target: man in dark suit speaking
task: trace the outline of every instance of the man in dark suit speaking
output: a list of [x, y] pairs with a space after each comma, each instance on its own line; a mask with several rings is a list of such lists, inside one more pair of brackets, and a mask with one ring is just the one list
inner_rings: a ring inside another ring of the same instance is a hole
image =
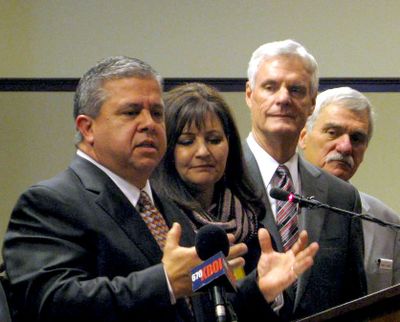
[[[149, 65], [137, 59], [125, 57], [112, 57], [102, 61], [87, 72], [80, 81], [74, 99], [74, 117], [77, 130], [77, 155], [67, 170], [53, 178], [30, 187], [20, 198], [12, 213], [4, 244], [3, 254], [11, 287], [11, 303], [20, 321], [58, 321], [208, 321], [207, 308], [201, 296], [192, 296], [190, 270], [200, 263], [194, 247], [194, 233], [189, 222], [181, 212], [167, 201], [159, 198], [152, 190], [148, 178], [161, 159], [166, 149], [166, 141], [162, 95], [162, 79]], [[306, 242], [305, 238], [299, 241], [293, 252], [288, 252], [284, 258], [272, 251], [270, 240], [265, 230], [259, 234], [262, 252], [258, 271], [246, 279], [235, 300], [239, 313], [256, 310], [259, 318], [275, 316], [266, 301], [273, 300], [275, 292], [289, 285], [310, 265], [317, 248], [311, 245], [303, 251]], [[231, 247], [231, 254], [235, 259], [247, 250], [242, 243]], [[272, 262], [277, 270], [268, 269]]]
[[314, 58], [303, 46], [291, 40], [263, 44], [252, 54], [248, 69], [248, 81], [246, 85], [246, 101], [251, 113], [252, 121], [252, 128], [244, 146], [248, 167], [255, 182], [264, 193], [264, 199], [267, 210], [264, 223], [277, 243], [280, 251], [286, 250], [293, 242], [298, 234], [299, 229], [306, 229], [313, 241], [319, 241], [320, 247], [313, 268], [301, 277], [295, 285], [287, 290], [282, 314], [288, 314], [290, 318], [301, 317], [315, 313], [366, 294], [366, 284], [363, 266], [363, 243], [361, 223], [357, 220], [342, 216], [323, 209], [309, 210], [301, 210], [284, 203], [275, 201], [269, 195], [272, 186], [307, 196], [314, 196], [318, 200], [337, 207], [357, 212], [361, 210], [359, 193], [352, 186], [324, 172], [302, 159], [296, 152], [299, 135], [314, 107], [318, 88], [318, 68]]

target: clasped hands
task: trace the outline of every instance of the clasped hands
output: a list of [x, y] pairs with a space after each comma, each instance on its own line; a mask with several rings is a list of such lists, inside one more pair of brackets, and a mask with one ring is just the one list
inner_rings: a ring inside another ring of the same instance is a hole
[[[283, 291], [288, 287], [303, 273], [313, 265], [313, 259], [319, 248], [318, 244], [314, 242], [307, 246], [308, 242], [308, 236], [306, 231], [301, 232], [298, 239], [289, 251], [282, 253], [277, 252], [273, 250], [270, 235], [266, 229], [262, 228], [258, 232], [258, 237], [261, 249], [261, 254], [257, 266], [258, 286], [264, 297], [267, 302], [271, 302]], [[198, 256], [194, 247], [183, 247], [179, 245], [182, 231], [181, 226], [175, 222], [168, 233], [162, 261], [173, 291], [176, 298], [192, 295], [191, 280], [190, 271], [202, 262]], [[228, 257], [228, 261], [231, 268], [239, 267], [244, 265], [244, 260], [242, 256], [247, 252], [247, 246], [243, 243], [232, 245], [233, 236], [228, 234], [231, 245]]]

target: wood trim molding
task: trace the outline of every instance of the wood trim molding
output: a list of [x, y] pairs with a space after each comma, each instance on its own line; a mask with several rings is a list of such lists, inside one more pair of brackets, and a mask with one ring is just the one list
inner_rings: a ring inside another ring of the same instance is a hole
[[[0, 78], [0, 92], [74, 92], [79, 79], [78, 78]], [[344, 86], [348, 86], [363, 92], [400, 92], [400, 78], [321, 78], [319, 89], [321, 91], [331, 88]], [[214, 87], [223, 92], [244, 92], [246, 82], [246, 78], [164, 78], [164, 85], [166, 91], [176, 86], [190, 82], [200, 82]]]

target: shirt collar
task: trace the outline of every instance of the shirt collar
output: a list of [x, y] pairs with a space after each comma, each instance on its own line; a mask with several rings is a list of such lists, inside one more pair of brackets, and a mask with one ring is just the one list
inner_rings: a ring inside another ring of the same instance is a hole
[[[280, 164], [261, 147], [255, 139], [252, 131], [247, 138], [247, 142], [251, 151], [252, 151], [259, 167], [264, 184], [265, 187], [268, 187], [276, 170]], [[294, 187], [296, 193], [300, 193], [300, 181], [298, 169], [298, 155], [296, 152], [284, 165], [288, 168], [291, 175]]]
[[[136, 208], [140, 195], [140, 189], [130, 183], [110, 170], [99, 163], [91, 157], [82, 151], [78, 149], [77, 151], [77, 155], [85, 159], [93, 164], [104, 172], [117, 186], [127, 198], [135, 208]], [[143, 189], [149, 196], [154, 205], [154, 202], [149, 181], [148, 179]]]

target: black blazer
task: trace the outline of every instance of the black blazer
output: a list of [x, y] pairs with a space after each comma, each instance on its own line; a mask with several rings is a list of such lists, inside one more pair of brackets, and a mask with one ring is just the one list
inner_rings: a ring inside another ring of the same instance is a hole
[[[289, 310], [291, 318], [307, 316], [326, 309], [365, 295], [367, 290], [365, 274], [363, 263], [363, 234], [360, 220], [340, 215], [328, 210], [320, 208], [321, 209], [303, 209], [300, 215], [300, 228], [307, 230], [310, 242], [317, 241], [320, 246], [312, 268], [304, 273], [298, 280], [296, 295], [290, 287], [287, 292], [287, 303], [292, 306]], [[336, 207], [360, 213], [361, 209], [360, 197], [356, 189], [349, 184], [308, 163], [299, 156], [299, 170], [302, 186], [302, 193], [306, 196], [313, 196], [320, 201]], [[243, 147], [246, 161], [251, 177], [263, 194], [263, 199], [267, 209], [267, 213], [264, 219], [264, 223], [276, 242], [279, 251], [283, 250], [282, 244], [257, 162], [246, 142]]]
[[[172, 306], [163, 268], [161, 263], [162, 253], [140, 215], [110, 178], [98, 168], [86, 160], [76, 157], [67, 170], [51, 179], [32, 186], [22, 195], [13, 211], [5, 238], [3, 252], [6, 268], [11, 284], [11, 303], [19, 314], [19, 321], [120, 321], [191, 321], [189, 312], [184, 299]], [[154, 194], [155, 203], [170, 227], [173, 222], [179, 222], [183, 229], [181, 245], [191, 247], [194, 243], [194, 233], [187, 218], [175, 206]], [[255, 282], [255, 276], [250, 276], [235, 299], [240, 314], [245, 314], [253, 305], [243, 306], [247, 298], [255, 305], [265, 304]], [[193, 302], [197, 321], [207, 321], [208, 303], [202, 296], [195, 296]], [[266, 316], [273, 316], [268, 305], [262, 305]]]

